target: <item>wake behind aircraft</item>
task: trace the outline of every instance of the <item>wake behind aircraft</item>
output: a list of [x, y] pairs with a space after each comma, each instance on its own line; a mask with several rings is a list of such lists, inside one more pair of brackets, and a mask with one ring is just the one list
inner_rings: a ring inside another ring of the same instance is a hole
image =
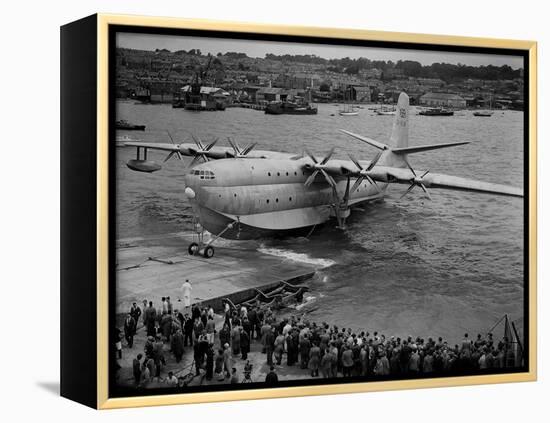
[[[345, 228], [345, 222], [351, 211], [362, 204], [383, 198], [389, 185], [396, 183], [409, 185], [403, 197], [417, 187], [431, 198], [428, 189], [438, 188], [519, 197], [523, 197], [523, 190], [519, 188], [434, 173], [429, 170], [416, 170], [409, 164], [408, 155], [438, 149], [460, 146], [469, 143], [461, 142], [415, 146], [409, 146], [409, 99], [406, 93], [400, 93], [389, 144], [344, 130], [342, 132], [377, 149], [377, 154], [370, 160], [359, 160], [350, 154], [349, 160], [332, 159], [334, 148], [321, 158], [308, 152], [302, 155], [263, 150], [254, 150], [255, 144], [242, 148], [228, 137], [230, 147], [215, 146], [217, 140], [207, 145], [194, 137], [195, 144], [125, 142], [124, 146], [137, 147], [137, 157], [126, 164], [132, 171], [153, 172], [161, 169], [161, 165], [146, 158], [148, 149], [169, 152], [165, 161], [175, 156], [181, 160], [183, 155], [194, 157], [185, 176], [184, 193], [191, 203], [196, 217], [200, 242], [189, 245], [189, 253], [212, 257], [214, 253], [213, 242], [219, 237], [231, 239], [250, 239], [278, 235], [299, 230], [311, 230], [335, 217], [338, 228]], [[205, 229], [215, 236], [203, 244], [202, 233]]]

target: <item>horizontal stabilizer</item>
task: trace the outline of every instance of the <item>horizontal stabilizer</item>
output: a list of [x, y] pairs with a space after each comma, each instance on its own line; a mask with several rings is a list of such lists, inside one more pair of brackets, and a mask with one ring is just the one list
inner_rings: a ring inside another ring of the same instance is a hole
[[382, 143], [370, 138], [353, 133], [342, 129], [340, 129], [340, 131], [372, 146], [381, 150], [386, 150], [390, 148], [388, 145]]
[[457, 142], [453, 143], [449, 143], [435, 144], [429, 145], [415, 146], [400, 148], [393, 148], [392, 151], [393, 153], [402, 155], [405, 154], [410, 154], [422, 152], [432, 150], [446, 148], [451, 147], [468, 144], [470, 142]]

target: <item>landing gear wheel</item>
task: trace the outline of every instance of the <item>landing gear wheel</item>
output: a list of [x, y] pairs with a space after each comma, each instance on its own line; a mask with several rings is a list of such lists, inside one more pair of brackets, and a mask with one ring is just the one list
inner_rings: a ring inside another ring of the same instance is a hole
[[198, 252], [199, 248], [199, 245], [196, 243], [194, 242], [190, 244], [188, 248], [188, 252], [190, 255], [194, 255]]
[[211, 246], [207, 246], [204, 250], [203, 254], [205, 258], [210, 258], [214, 256], [214, 248]]

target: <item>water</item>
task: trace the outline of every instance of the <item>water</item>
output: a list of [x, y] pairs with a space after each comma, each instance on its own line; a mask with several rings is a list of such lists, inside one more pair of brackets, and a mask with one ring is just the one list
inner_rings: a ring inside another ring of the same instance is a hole
[[[506, 312], [513, 320], [523, 316], [523, 204], [521, 199], [431, 189], [432, 201], [425, 199], [418, 187], [406, 198], [399, 200], [406, 186], [391, 186], [385, 201], [364, 206], [349, 219], [346, 233], [333, 228], [331, 223], [313, 232], [309, 239], [263, 240], [246, 242], [246, 248], [253, 247], [288, 259], [315, 263], [320, 269], [311, 284], [312, 290], [306, 304], [298, 310], [316, 321], [325, 321], [347, 327], [376, 330], [395, 335], [443, 336], [455, 343], [466, 331], [473, 333], [486, 331]], [[223, 112], [197, 113], [172, 108], [168, 105], [142, 105], [119, 101], [117, 105], [117, 118], [147, 124], [147, 132], [125, 132], [134, 139], [169, 142], [167, 129], [176, 141], [190, 141], [190, 133], [205, 139], [219, 137], [221, 145], [228, 135], [243, 145], [258, 141], [258, 148], [294, 152], [307, 148], [320, 155], [335, 146], [335, 158], [347, 158], [348, 152], [362, 159], [371, 159], [376, 150], [337, 131], [342, 128], [383, 141], [388, 141], [393, 118], [377, 115], [365, 108], [356, 117], [340, 117], [335, 105], [319, 105], [319, 114], [314, 116], [270, 116], [257, 111], [237, 108]], [[498, 111], [490, 118], [477, 118], [467, 111], [459, 112], [453, 117], [418, 117], [413, 110], [410, 125], [410, 145], [470, 141], [470, 145], [412, 155], [410, 161], [414, 168], [521, 187], [523, 183], [523, 113], [513, 111]], [[124, 162], [135, 155], [134, 149], [117, 149], [118, 207], [117, 234], [119, 238], [167, 233], [189, 229], [193, 213], [183, 193], [185, 168], [173, 158], [156, 174], [142, 174], [128, 170]], [[150, 157], [162, 161], [164, 154], [150, 152]], [[244, 242], [226, 241], [238, 248]]]

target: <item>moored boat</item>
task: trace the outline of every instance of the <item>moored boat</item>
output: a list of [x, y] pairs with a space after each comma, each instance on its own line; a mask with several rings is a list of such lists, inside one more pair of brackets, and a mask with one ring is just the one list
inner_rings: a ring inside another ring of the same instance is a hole
[[308, 103], [301, 103], [303, 104], [288, 102], [278, 102], [276, 103], [271, 103], [266, 106], [265, 111], [266, 114], [273, 114], [278, 115], [282, 114], [303, 115], [308, 115], [317, 114], [317, 108], [313, 107]]
[[119, 120], [115, 122], [115, 127], [116, 129], [125, 130], [145, 130], [145, 125], [134, 124], [129, 122], [125, 120]]
[[494, 114], [493, 113], [492, 111], [477, 111], [473, 113], [473, 116], [480, 117], [490, 117]]
[[395, 115], [396, 111], [395, 107], [393, 107], [381, 106], [380, 108], [376, 109], [376, 114], [382, 116], [390, 116]]
[[339, 115], [342, 116], [356, 116], [358, 115], [358, 111], [356, 110], [355, 106], [349, 103], [347, 97], [347, 95], [345, 95], [345, 100], [344, 98], [345, 103], [343, 108], [339, 110]]
[[419, 111], [419, 115], [426, 116], [452, 116], [454, 115], [454, 111], [452, 110], [440, 107], [436, 107], [434, 108], [430, 108]]

